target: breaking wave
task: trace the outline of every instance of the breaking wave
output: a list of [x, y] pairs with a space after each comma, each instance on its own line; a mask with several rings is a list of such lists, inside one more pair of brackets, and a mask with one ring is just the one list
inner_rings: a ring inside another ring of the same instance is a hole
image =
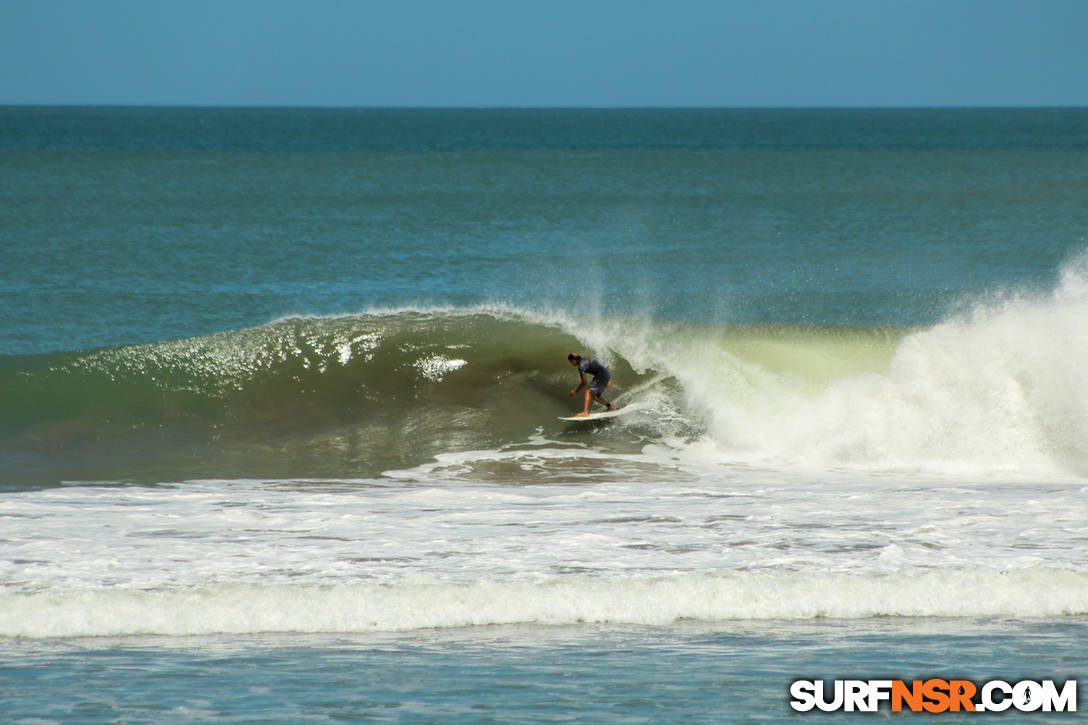
[[[98, 467], [104, 477], [139, 478], [142, 472], [249, 476], [372, 476], [425, 463], [445, 453], [515, 446], [537, 435], [629, 454], [651, 443], [697, 448], [724, 461], [762, 465], [987, 475], [1088, 475], [1088, 380], [1082, 373], [1088, 350], [1088, 262], [1083, 257], [1066, 266], [1056, 289], [1048, 295], [1007, 296], [925, 329], [842, 327], [705, 325], [629, 317], [582, 317], [503, 308], [375, 311], [351, 316], [290, 318], [257, 327], [198, 338], [79, 352], [0, 358], [0, 451], [9, 482], [62, 478], [69, 469], [85, 478]], [[578, 407], [566, 394], [577, 380], [564, 357], [574, 348], [599, 357], [612, 367], [618, 401], [638, 411], [607, 426], [571, 428], [555, 419]]]

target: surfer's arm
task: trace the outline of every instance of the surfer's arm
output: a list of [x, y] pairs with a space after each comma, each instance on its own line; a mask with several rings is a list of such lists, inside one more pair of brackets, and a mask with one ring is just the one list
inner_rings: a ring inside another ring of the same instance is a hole
[[577, 394], [587, 383], [586, 374], [582, 372], [581, 376], [581, 380], [579, 386], [575, 389], [570, 391], [570, 395], [573, 396]]

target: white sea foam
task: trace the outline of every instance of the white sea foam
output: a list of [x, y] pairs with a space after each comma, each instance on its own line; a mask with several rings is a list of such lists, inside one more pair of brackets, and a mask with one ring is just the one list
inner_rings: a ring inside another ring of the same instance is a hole
[[[1074, 485], [937, 484], [918, 480], [857, 478], [783, 481], [781, 476], [718, 468], [665, 473], [663, 482], [587, 482], [564, 485], [509, 486], [459, 482], [460, 472], [502, 459], [520, 465], [590, 469], [631, 464], [638, 456], [615, 459], [589, 449], [561, 450], [541, 437], [522, 450], [457, 455], [383, 481], [206, 481], [154, 487], [84, 486], [10, 494], [0, 505], [5, 540], [0, 545], [0, 635], [33, 637], [157, 633], [389, 630], [519, 622], [543, 623], [600, 622], [662, 624], [686, 618], [704, 620], [893, 616], [998, 616], [1043, 617], [1088, 613], [1088, 572], [1084, 568], [1083, 532], [1088, 524], [1088, 489]], [[663, 473], [670, 454], [665, 450], [644, 454], [660, 458]]]
[[687, 619], [708, 622], [745, 619], [865, 618], [879, 616], [930, 617], [1047, 617], [1088, 614], [1088, 572], [1052, 571], [1009, 572], [981, 571], [852, 575], [813, 573], [775, 573], [676, 574], [665, 576], [592, 577], [576, 576], [528, 581], [480, 581], [456, 584], [421, 577], [391, 585], [340, 585], [321, 588], [219, 584], [179, 591], [116, 589], [63, 591], [26, 595], [0, 594], [0, 637], [49, 637], [286, 632], [323, 632], [346, 633], [522, 623], [540, 624], [605, 623], [664, 625]]
[[591, 345], [627, 360], [637, 369], [667, 371], [680, 383], [683, 415], [702, 424], [720, 459], [775, 467], [803, 466], [825, 470], [844, 467], [860, 470], [910, 472], [959, 476], [1088, 478], [1088, 378], [1082, 373], [1088, 350], [1088, 254], [1065, 266], [1056, 290], [1046, 295], [1012, 295], [976, 305], [971, 311], [906, 335], [883, 356], [853, 339], [839, 340], [838, 357], [864, 359], [869, 370], [850, 371], [842, 360], [828, 362], [827, 351], [837, 340], [817, 344], [801, 335], [781, 341], [773, 352], [753, 357], [725, 331], [692, 333], [672, 324], [601, 319], [567, 324]]

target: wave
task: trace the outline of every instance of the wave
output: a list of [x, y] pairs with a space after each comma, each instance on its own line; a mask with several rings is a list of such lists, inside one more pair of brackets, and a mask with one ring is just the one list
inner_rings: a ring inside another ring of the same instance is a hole
[[0, 420], [3, 455], [27, 466], [47, 459], [54, 468], [67, 457], [85, 474], [98, 463], [104, 469], [179, 466], [187, 473], [203, 471], [337, 473], [376, 473], [384, 467], [413, 463], [450, 448], [498, 443], [522, 437], [542, 421], [570, 409], [555, 396], [567, 352], [577, 341], [556, 328], [495, 310], [382, 311], [339, 318], [289, 318], [259, 327], [191, 339], [55, 355], [4, 359], [0, 365], [0, 390], [10, 402]]
[[[780, 468], [793, 466], [984, 476], [1088, 476], [1088, 380], [1081, 373], [1088, 346], [1088, 255], [1068, 264], [1057, 287], [1048, 295], [1011, 295], [979, 305], [928, 329], [693, 324], [632, 317], [578, 316], [494, 307], [490, 308], [375, 311], [333, 318], [301, 317], [200, 338], [50, 355], [0, 358], [0, 393], [7, 404], [0, 415], [0, 456], [9, 480], [159, 477], [358, 477], [411, 468], [453, 451], [502, 450], [542, 436], [557, 443], [631, 454], [657, 442], [722, 461]], [[639, 411], [606, 426], [570, 428], [555, 419], [579, 407], [565, 393], [577, 382], [565, 354], [576, 349], [598, 356], [613, 368], [616, 400]]]
[[1088, 573], [1063, 570], [1002, 571], [861, 574], [736, 572], [635, 577], [572, 576], [531, 581], [481, 581], [457, 584], [426, 577], [394, 584], [308, 587], [219, 584], [185, 590], [149, 590], [102, 589], [32, 594], [0, 594], [0, 636], [38, 638], [86, 636], [237, 634], [275, 632], [314, 633], [353, 633], [512, 624], [545, 624], [603, 623], [660, 626], [682, 621], [853, 619], [880, 617], [1053, 617], [1088, 614]]

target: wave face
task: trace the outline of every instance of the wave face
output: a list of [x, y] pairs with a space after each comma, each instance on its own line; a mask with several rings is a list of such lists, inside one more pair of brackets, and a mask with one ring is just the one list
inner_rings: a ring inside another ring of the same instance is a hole
[[57, 355], [7, 358], [0, 379], [5, 398], [13, 401], [0, 424], [5, 456], [28, 467], [92, 470], [108, 478], [114, 470], [175, 469], [187, 476], [207, 471], [245, 475], [306, 473], [363, 475], [422, 461], [442, 451], [523, 440], [538, 424], [570, 409], [557, 395], [570, 380], [561, 383], [566, 351], [577, 346], [574, 338], [553, 327], [497, 311], [384, 312], [337, 318], [291, 318], [259, 327], [192, 339]]
[[[660, 442], [718, 461], [775, 467], [810, 467], [988, 476], [1088, 476], [1088, 383], [1080, 371], [1088, 353], [1088, 265], [1083, 258], [1067, 266], [1056, 289], [1046, 296], [1005, 296], [926, 329], [846, 327], [701, 325], [634, 318], [572, 316], [493, 308], [377, 312], [333, 318], [295, 318], [207, 337], [73, 353], [0, 359], [0, 389], [7, 404], [0, 420], [0, 448], [9, 482], [154, 476], [300, 476], [369, 477], [470, 451], [500, 451], [542, 435], [618, 453], [635, 453]], [[635, 410], [609, 426], [570, 428], [555, 419], [580, 407], [565, 394], [578, 380], [564, 357], [575, 348], [600, 357], [613, 369], [616, 401]]]

